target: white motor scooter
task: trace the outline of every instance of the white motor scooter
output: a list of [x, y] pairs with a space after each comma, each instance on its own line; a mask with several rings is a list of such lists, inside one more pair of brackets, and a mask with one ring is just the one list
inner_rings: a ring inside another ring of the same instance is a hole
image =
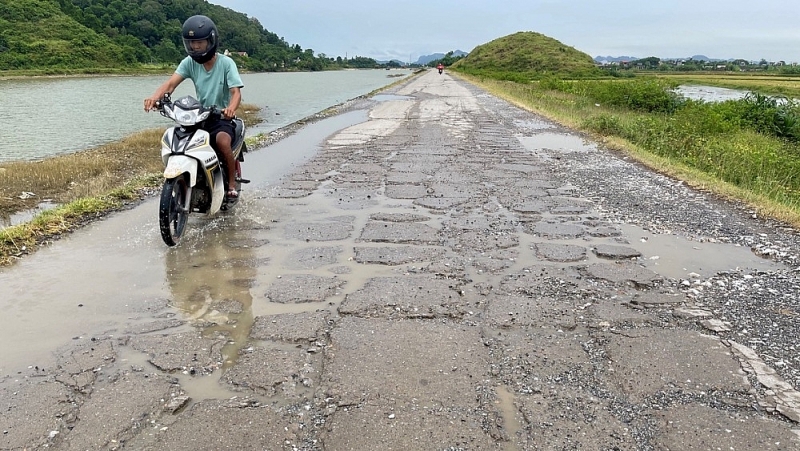
[[163, 184], [159, 208], [159, 222], [162, 238], [168, 246], [176, 246], [184, 232], [189, 214], [194, 212], [211, 216], [222, 210], [229, 210], [238, 202], [238, 198], [227, 199], [225, 195], [227, 191], [227, 170], [234, 170], [236, 175], [236, 190], [241, 192], [241, 184], [250, 182], [241, 178], [241, 163], [247, 150], [244, 138], [245, 128], [243, 121], [234, 117], [235, 135], [232, 145], [235, 168], [226, 168], [212, 147], [209, 133], [202, 129], [203, 123], [214, 115], [221, 116], [221, 112], [217, 107], [205, 108], [193, 96], [185, 96], [173, 102], [168, 93], [155, 105], [159, 112], [164, 116], [174, 121], [177, 125], [166, 130], [161, 141], [161, 155], [165, 167]]

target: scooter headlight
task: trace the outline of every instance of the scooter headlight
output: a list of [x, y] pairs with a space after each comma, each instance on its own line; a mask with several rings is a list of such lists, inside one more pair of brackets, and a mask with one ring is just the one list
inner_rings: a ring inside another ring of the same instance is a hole
[[205, 111], [201, 113], [199, 109], [191, 109], [185, 110], [177, 106], [176, 106], [172, 114], [173, 119], [179, 124], [183, 126], [192, 126], [208, 118], [210, 111]]

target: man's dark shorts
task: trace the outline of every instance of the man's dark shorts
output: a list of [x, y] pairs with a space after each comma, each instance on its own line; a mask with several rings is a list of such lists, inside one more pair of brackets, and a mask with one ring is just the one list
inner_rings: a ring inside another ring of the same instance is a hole
[[218, 119], [210, 118], [206, 121], [204, 128], [210, 135], [212, 147], [216, 148], [216, 135], [221, 132], [227, 133], [231, 138], [231, 143], [233, 143], [235, 136], [235, 126], [232, 120], [230, 120], [219, 117]]

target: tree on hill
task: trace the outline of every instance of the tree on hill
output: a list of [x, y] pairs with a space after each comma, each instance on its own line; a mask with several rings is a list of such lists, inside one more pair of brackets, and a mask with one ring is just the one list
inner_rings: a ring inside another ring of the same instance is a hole
[[16, 69], [103, 68], [124, 67], [145, 63], [160, 63], [175, 64], [185, 56], [180, 32], [183, 21], [194, 14], [203, 14], [212, 18], [220, 31], [220, 51], [230, 50], [243, 70], [261, 71], [284, 70], [321, 70], [331, 67], [349, 67], [349, 61], [314, 55], [311, 49], [304, 50], [298, 44], [290, 45], [282, 38], [264, 28], [257, 19], [221, 6], [211, 4], [204, 0], [0, 0], [0, 70]]
[[132, 47], [123, 46], [104, 35], [99, 35], [84, 27], [63, 13], [59, 8], [58, 4], [48, 0], [0, 0], [0, 40], [4, 49], [0, 54], [0, 69], [24, 69], [40, 67], [91, 67], [100, 66], [113, 67], [123, 63], [133, 63], [142, 55], [147, 53], [147, 49], [137, 40]]

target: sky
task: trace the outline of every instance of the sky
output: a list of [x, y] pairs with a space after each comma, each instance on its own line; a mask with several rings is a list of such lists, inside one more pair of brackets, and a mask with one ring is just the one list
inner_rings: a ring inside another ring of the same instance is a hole
[[716, 59], [736, 59], [800, 62], [800, 0], [790, 0], [513, 0], [208, 0], [213, 3], [257, 18], [263, 27], [281, 37], [288, 43], [331, 57], [369, 57], [381, 61], [394, 59], [404, 62], [416, 62], [420, 56], [457, 50], [468, 52], [477, 46], [520, 31], [538, 32], [592, 56], [614, 56], [680, 58], [701, 55]]

